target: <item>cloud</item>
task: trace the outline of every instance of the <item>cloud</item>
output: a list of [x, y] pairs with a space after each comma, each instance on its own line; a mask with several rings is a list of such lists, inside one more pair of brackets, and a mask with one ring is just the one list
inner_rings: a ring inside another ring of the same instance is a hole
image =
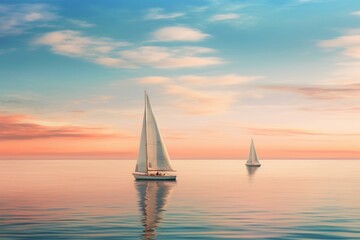
[[58, 31], [47, 33], [36, 39], [34, 43], [41, 45], [46, 45], [50, 46], [52, 51], [58, 54], [78, 57], [91, 58], [108, 53], [117, 48], [126, 46], [129, 44], [125, 42], [119, 42], [106, 38], [94, 38], [83, 36], [80, 32], [76, 31], [68, 30], [64, 30], [62, 31]]
[[341, 105], [337, 106], [333, 105], [329, 106], [323, 106], [317, 107], [313, 105], [311, 106], [305, 107], [301, 107], [300, 110], [307, 112], [318, 112], [316, 113], [322, 112], [334, 114], [340, 114], [338, 113], [345, 114], [351, 114], [360, 115], [360, 108], [358, 105], [354, 106], [352, 106], [349, 104], [344, 104], [346, 105]]
[[356, 12], [352, 12], [351, 15], [353, 15], [360, 16], [360, 11], [354, 11]]
[[251, 134], [256, 135], [276, 136], [287, 136], [306, 135], [327, 135], [323, 133], [310, 130], [298, 129], [275, 128], [261, 128], [249, 127], [251, 128], [247, 128], [247, 129]]
[[144, 65], [151, 66], [157, 68], [175, 68], [198, 67], [202, 67], [206, 66], [222, 64], [223, 62], [221, 58], [215, 57], [206, 57], [200, 55], [211, 53], [215, 51], [209, 48], [195, 47], [168, 47], [146, 46], [137, 48], [120, 52], [120, 55], [122, 58], [135, 65]]
[[43, 107], [42, 104], [44, 102], [40, 101], [37, 95], [30, 92], [26, 92], [10, 93], [2, 93], [0, 97], [0, 114], [3, 109], [5, 111], [9, 109], [15, 110], [13, 109], [23, 109], [25, 110], [31, 108], [39, 108]]
[[159, 8], [153, 8], [148, 10], [148, 14], [144, 17], [147, 19], [155, 20], [166, 19], [171, 19], [180, 17], [185, 15], [185, 13], [178, 12], [168, 13], [163, 13], [163, 9]]
[[262, 78], [261, 76], [246, 76], [234, 74], [228, 74], [224, 75], [214, 75], [210, 76], [202, 75], [183, 75], [171, 78], [167, 77], [157, 76], [152, 76], [141, 78], [135, 79], [141, 84], [163, 84], [163, 85], [176, 83], [183, 86], [185, 85], [195, 87], [217, 87], [215, 88], [223, 87], [227, 87], [231, 86], [240, 85]]
[[170, 82], [170, 78], [158, 76], [149, 76], [151, 77], [146, 77], [134, 79], [135, 80], [136, 80], [141, 84], [164, 84]]
[[360, 98], [360, 83], [354, 83], [352, 84], [337, 85], [325, 86], [285, 86], [287, 85], [279, 86], [263, 86], [262, 88], [275, 91], [287, 92], [291, 93], [295, 93], [303, 95], [313, 99], [325, 99], [327, 100], [343, 98]]
[[11, 48], [7, 49], [0, 49], [0, 55], [2, 55], [7, 54], [13, 52], [17, 50], [17, 48]]
[[62, 55], [79, 58], [101, 65], [114, 68], [136, 68], [142, 66], [148, 66], [156, 68], [174, 68], [201, 67], [220, 64], [224, 63], [221, 58], [216, 57], [202, 56], [206, 54], [215, 53], [214, 49], [199, 47], [163, 47], [153, 46], [131, 47], [129, 43], [122, 41], [118, 41], [108, 38], [97, 38], [85, 36], [78, 31], [66, 30], [47, 33], [35, 39], [34, 44], [49, 46], [52, 52]]
[[238, 19], [241, 17], [237, 14], [233, 13], [228, 13], [226, 14], [219, 14], [215, 15], [210, 18], [211, 21], [224, 21]]
[[72, 104], [80, 104], [85, 103], [96, 104], [107, 103], [111, 101], [113, 99], [115, 99], [115, 96], [107, 95], [100, 95], [98, 96], [93, 96], [87, 99], [82, 98], [81, 100], [76, 100], [72, 101]]
[[335, 65], [333, 72], [333, 79], [331, 79], [331, 83], [340, 84], [350, 84], [354, 83], [359, 82], [360, 76], [360, 61], [349, 61], [345, 62], [340, 62], [336, 64]]
[[206, 89], [195, 89], [188, 86], [183, 86], [175, 84], [169, 84], [164, 86], [165, 93], [171, 96], [176, 96], [175, 104], [186, 113], [196, 115], [211, 114], [218, 113], [226, 111], [231, 104], [235, 101], [237, 94], [233, 92], [228, 92], [225, 94], [221, 91], [213, 91]]
[[250, 127], [246, 129], [252, 134], [256, 135], [277, 136], [296, 136], [301, 135], [322, 136], [356, 136], [360, 135], [360, 133], [332, 133], [322, 132], [311, 130], [300, 129], [284, 128], [262, 128]]
[[80, 27], [87, 28], [93, 27], [97, 25], [91, 23], [87, 23], [89, 22], [73, 19], [67, 19], [68, 23], [69, 21], [70, 23]]
[[244, 76], [233, 74], [226, 74], [228, 75], [212, 76], [190, 75], [185, 75], [178, 78], [179, 81], [182, 82], [194, 85], [198, 85], [198, 86], [202, 85], [221, 86], [225, 86], [236, 85], [245, 83], [261, 78], [260, 76]]
[[76, 126], [63, 126], [47, 125], [36, 122], [32, 117], [24, 115], [3, 115], [3, 113], [0, 117], [0, 140], [21, 140], [36, 139], [59, 138], [93, 138], [116, 137], [120, 135], [112, 133], [106, 133], [104, 128], [99, 128]]
[[319, 42], [318, 44], [320, 47], [327, 48], [339, 48], [343, 49], [342, 54], [349, 57], [354, 58], [360, 58], [360, 34], [350, 34], [352, 35], [347, 35], [341, 36], [337, 38], [329, 40], [324, 40]]
[[204, 33], [197, 29], [193, 28], [177, 26], [175, 27], [166, 27], [159, 29], [152, 34], [153, 36], [153, 40], [158, 41], [162, 41], [166, 42], [173, 41], [186, 41], [195, 42], [200, 41], [208, 37], [209, 37], [209, 35]]
[[233, 74], [227, 75], [210, 76], [198, 75], [186, 75], [170, 78], [168, 77], [152, 76], [136, 79], [140, 85], [146, 84], [161, 87], [163, 92], [171, 97], [172, 105], [173, 105], [181, 109], [184, 113], [195, 115], [214, 114], [226, 111], [232, 103], [234, 103], [239, 95], [237, 91], [234, 91], [234, 86], [240, 85], [259, 78], [259, 77], [244, 76]]
[[51, 7], [45, 4], [18, 4], [8, 5], [0, 4], [0, 36], [14, 35], [18, 35], [33, 27], [37, 27], [44, 22], [52, 20], [56, 18], [56, 15]]

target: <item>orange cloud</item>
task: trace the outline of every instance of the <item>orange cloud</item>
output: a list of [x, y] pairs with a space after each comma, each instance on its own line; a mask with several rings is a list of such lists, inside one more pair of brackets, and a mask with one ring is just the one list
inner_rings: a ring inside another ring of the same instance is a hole
[[37, 123], [34, 123], [30, 116], [23, 115], [0, 115], [0, 140], [22, 140], [33, 139], [56, 138], [95, 138], [114, 137], [118, 135], [105, 133], [105, 129], [99, 128], [90, 127], [70, 126], [50, 126]]
[[164, 92], [172, 97], [171, 100], [175, 106], [189, 114], [197, 115], [218, 113], [226, 111], [232, 103], [234, 103], [239, 96], [238, 92], [234, 90], [234, 86], [239, 86], [251, 81], [261, 78], [260, 76], [245, 76], [234, 74], [228, 74], [226, 75], [217, 75], [213, 76], [197, 75], [185, 75], [174, 77], [151, 76], [135, 79], [139, 84], [156, 85], [162, 88]]
[[285, 92], [295, 93], [307, 96], [307, 97], [315, 99], [328, 99], [351, 98], [358, 98], [360, 91], [360, 83], [355, 83], [353, 84], [334, 85], [330, 86], [329, 85], [325, 86], [299, 86], [285, 85], [263, 86], [262, 88], [269, 90]]

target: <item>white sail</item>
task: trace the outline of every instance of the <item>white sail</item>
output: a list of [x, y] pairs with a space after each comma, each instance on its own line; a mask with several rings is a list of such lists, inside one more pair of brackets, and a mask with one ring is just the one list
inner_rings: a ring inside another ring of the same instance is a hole
[[148, 173], [148, 171], [174, 171], [171, 165], [170, 159], [157, 126], [155, 118], [153, 114], [147, 94], [145, 92], [145, 109], [142, 130], [137, 162], [135, 172], [139, 172]]
[[147, 165], [146, 167], [147, 162], [146, 157], [147, 159], [146, 152], [146, 110], [145, 108], [144, 114], [142, 130], [141, 134], [140, 143], [138, 154], [137, 164], [136, 165], [135, 172], [142, 172], [146, 173], [147, 171]]
[[148, 166], [148, 170], [161, 171], [174, 171], [171, 165], [170, 159], [164, 144], [154, 116], [150, 104], [150, 102], [146, 94], [146, 139]]
[[260, 166], [260, 165], [257, 155], [254, 144], [253, 139], [251, 142], [251, 145], [248, 159], [246, 165], [253, 166]]

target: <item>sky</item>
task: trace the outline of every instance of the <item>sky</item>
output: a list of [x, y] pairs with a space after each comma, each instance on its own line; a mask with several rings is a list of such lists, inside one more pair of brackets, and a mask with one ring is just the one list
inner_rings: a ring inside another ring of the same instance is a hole
[[148, 93], [156, 119], [171, 159], [246, 159], [252, 137], [260, 159], [360, 159], [360, 2], [356, 0], [245, 0], [241, 1], [217, 0], [148, 1], [142, 0], [96, 0], [79, 1], [61, 0], [35, 1], [0, 0], [0, 159], [136, 159], [138, 150], [144, 107], [144, 90]]

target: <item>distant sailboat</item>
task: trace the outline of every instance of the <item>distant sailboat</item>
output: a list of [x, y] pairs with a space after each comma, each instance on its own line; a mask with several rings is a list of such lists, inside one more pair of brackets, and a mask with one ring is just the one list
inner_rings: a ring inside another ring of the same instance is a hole
[[251, 145], [248, 159], [246, 165], [252, 167], [259, 167], [262, 165], [259, 162], [255, 148], [253, 140], [251, 140]]
[[175, 171], [171, 165], [170, 159], [163, 141], [150, 105], [149, 99], [145, 91], [145, 107], [142, 130], [139, 150], [137, 162], [134, 174], [135, 179], [140, 180], [175, 180], [176, 176], [173, 172]]

